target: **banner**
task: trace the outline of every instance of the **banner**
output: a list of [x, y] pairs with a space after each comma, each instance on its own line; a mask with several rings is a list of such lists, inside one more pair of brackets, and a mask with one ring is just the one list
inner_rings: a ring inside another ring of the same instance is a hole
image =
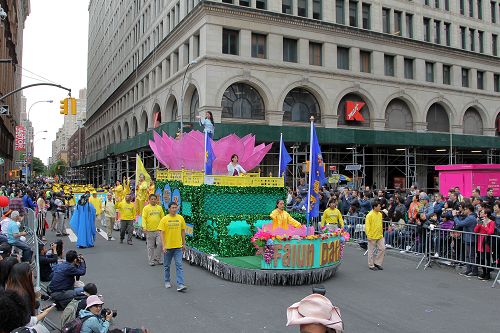
[[361, 110], [365, 104], [364, 102], [357, 102], [347, 101], [346, 104], [346, 108], [345, 119], [348, 121], [363, 121], [365, 120], [363, 116], [361, 114]]
[[15, 144], [15, 150], [18, 151], [25, 150], [26, 148], [26, 131], [24, 127], [19, 125], [17, 127], [16, 125]]

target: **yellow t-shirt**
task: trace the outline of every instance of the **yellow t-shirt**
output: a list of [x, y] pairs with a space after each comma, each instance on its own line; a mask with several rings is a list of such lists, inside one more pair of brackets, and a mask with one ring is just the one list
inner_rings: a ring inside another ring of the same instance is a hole
[[285, 230], [288, 230], [290, 224], [296, 228], [300, 228], [302, 227], [301, 223], [292, 218], [285, 210], [281, 211], [278, 209], [274, 209], [270, 215], [270, 216], [273, 221], [272, 229], [281, 228]]
[[158, 226], [158, 230], [163, 231], [163, 237], [164, 243], [163, 245], [164, 249], [173, 249], [182, 247], [182, 236], [181, 232], [186, 229], [186, 224], [184, 219], [181, 215], [177, 214], [174, 217], [168, 214], [162, 218]]
[[149, 204], [143, 208], [142, 215], [142, 226], [143, 230], [150, 231], [157, 231], [160, 220], [165, 216], [162, 207], [158, 205], [153, 206]]
[[120, 214], [120, 219], [123, 220], [132, 221], [130, 220], [135, 220], [135, 206], [133, 202], [128, 203], [125, 201], [121, 201], [115, 205], [116, 209], [118, 209]]
[[96, 211], [96, 214], [97, 216], [101, 214], [102, 212], [102, 203], [100, 198], [91, 196], [88, 200], [89, 200], [89, 204], [90, 202], [94, 207]]
[[72, 207], [76, 205], [76, 200], [74, 196], [72, 196], [68, 203], [69, 206]]
[[147, 198], [148, 190], [149, 188], [149, 184], [145, 181], [143, 181], [139, 184], [138, 189], [136, 192], [136, 200], [145, 201]]
[[372, 239], [377, 240], [383, 238], [383, 225], [382, 214], [383, 213], [372, 210], [366, 215], [365, 222], [365, 232], [368, 239]]
[[322, 216], [321, 222], [321, 226], [323, 226], [326, 224], [337, 224], [341, 229], [342, 227], [343, 229], [344, 223], [341, 212], [337, 208], [331, 209], [332, 208], [327, 208], [324, 212]]
[[115, 186], [114, 191], [113, 191], [115, 195], [115, 200], [118, 202], [122, 201], [124, 196], [124, 189], [122, 185], [117, 185], [119, 186]]

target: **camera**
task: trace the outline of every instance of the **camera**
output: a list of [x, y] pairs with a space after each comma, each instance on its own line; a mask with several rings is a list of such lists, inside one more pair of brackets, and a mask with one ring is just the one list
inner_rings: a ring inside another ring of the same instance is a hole
[[112, 317], [115, 318], [117, 315], [117, 310], [107, 308], [103, 308], [101, 311], [101, 317], [105, 317], [110, 313], [112, 313]]
[[1, 6], [0, 7], [0, 20], [4, 21], [7, 17], [7, 14]]

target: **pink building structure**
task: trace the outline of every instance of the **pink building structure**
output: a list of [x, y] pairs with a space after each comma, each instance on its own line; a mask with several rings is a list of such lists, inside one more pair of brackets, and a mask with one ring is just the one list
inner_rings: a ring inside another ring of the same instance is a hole
[[447, 194], [449, 189], [459, 185], [461, 193], [465, 196], [470, 196], [473, 189], [478, 188], [481, 190], [481, 195], [486, 195], [486, 189], [490, 187], [494, 189], [494, 196], [500, 196], [500, 164], [458, 164], [456, 165], [446, 165], [436, 166], [435, 168], [439, 173], [439, 183], [440, 191], [443, 195]]

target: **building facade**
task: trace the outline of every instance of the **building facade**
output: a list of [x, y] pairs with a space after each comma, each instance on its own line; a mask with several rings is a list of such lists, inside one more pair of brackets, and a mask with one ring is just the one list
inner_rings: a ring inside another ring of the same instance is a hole
[[[88, 111], [86, 126], [86, 157], [78, 164], [87, 169], [89, 177], [104, 182], [119, 178], [133, 167], [132, 156], [137, 150], [150, 157], [147, 144], [154, 127], [175, 135], [181, 116], [184, 123], [195, 125], [197, 115], [212, 111], [216, 124], [216, 138], [234, 132], [240, 134], [255, 133], [259, 141], [278, 141], [280, 131], [294, 149], [294, 173], [306, 156], [309, 118], [314, 116], [326, 162], [335, 165], [342, 173], [346, 164], [360, 164], [363, 168], [354, 175], [364, 184], [392, 187], [404, 177], [404, 184], [417, 183], [422, 187], [435, 188], [433, 165], [452, 163], [490, 163], [499, 161], [500, 81], [499, 35], [500, 31], [500, 1], [394, 0], [351, 1], [291, 0], [274, 1], [254, 0], [192, 1], [91, 1], [89, 8]], [[277, 171], [277, 146], [263, 163], [265, 173]], [[157, 161], [151, 160], [149, 167], [155, 166]]]
[[[21, 87], [21, 72], [23, 41], [23, 33], [25, 21], [30, 12], [30, 4], [29, 0], [0, 0], [0, 5], [7, 14], [5, 20], [0, 21], [0, 96], [11, 92], [20, 87]], [[7, 105], [9, 109], [10, 115], [4, 115], [0, 116], [0, 157], [5, 161], [0, 167], [0, 183], [14, 178], [18, 168], [14, 161], [19, 159], [20, 154], [14, 150], [15, 129], [17, 125], [21, 125], [21, 110], [22, 106], [21, 97], [21, 93], [17, 93], [8, 97], [4, 100], [0, 100], [0, 105]]]

